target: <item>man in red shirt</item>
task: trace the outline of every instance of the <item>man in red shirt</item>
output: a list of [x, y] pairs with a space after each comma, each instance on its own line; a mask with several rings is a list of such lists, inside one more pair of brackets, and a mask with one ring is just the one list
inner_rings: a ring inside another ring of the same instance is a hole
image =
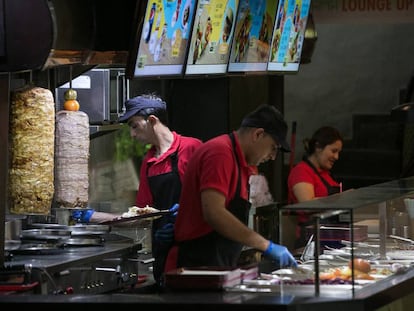
[[195, 151], [189, 163], [184, 177], [179, 210], [175, 225], [175, 244], [168, 254], [166, 271], [179, 267], [213, 266], [236, 267], [243, 245], [263, 251], [265, 255], [278, 261], [281, 266], [296, 266], [296, 261], [285, 247], [271, 242], [247, 226], [250, 204], [248, 200], [248, 183], [253, 167], [269, 160], [275, 160], [279, 150], [290, 151], [289, 145], [286, 141], [287, 125], [279, 111], [271, 105], [261, 105], [243, 119], [241, 126], [237, 131], [219, 136], [206, 142]]
[[[131, 137], [142, 143], [152, 145], [143, 159], [140, 169], [139, 184], [136, 199], [136, 207], [150, 206], [162, 210], [170, 209], [178, 203], [181, 190], [181, 182], [189, 160], [196, 148], [202, 144], [201, 140], [191, 137], [183, 136], [169, 129], [167, 107], [165, 101], [153, 94], [145, 94], [129, 99], [126, 103], [126, 112], [118, 120], [129, 124]], [[155, 235], [161, 229], [172, 228], [174, 217], [165, 216], [152, 221], [152, 254], [154, 258], [153, 273], [157, 286], [163, 287], [163, 274], [166, 256], [173, 241], [162, 239]], [[116, 215], [90, 211], [89, 218], [83, 217], [83, 221], [98, 222], [113, 219]]]
[[[165, 102], [159, 97], [152, 95], [142, 95], [126, 101], [126, 113], [120, 118], [119, 122], [127, 122], [130, 127], [131, 137], [143, 143], [151, 144], [151, 147], [143, 159], [140, 170], [139, 187], [136, 199], [136, 206], [143, 207], [147, 205], [163, 210], [171, 208], [174, 204], [178, 203], [181, 190], [181, 182], [189, 160], [193, 153], [202, 143], [199, 139], [180, 135], [168, 128], [168, 116]], [[162, 278], [166, 257], [172, 241], [161, 241], [155, 237], [156, 231], [172, 222], [168, 217], [162, 217], [152, 221], [152, 254], [154, 258], [153, 269], [154, 278], [158, 285], [162, 286]]]

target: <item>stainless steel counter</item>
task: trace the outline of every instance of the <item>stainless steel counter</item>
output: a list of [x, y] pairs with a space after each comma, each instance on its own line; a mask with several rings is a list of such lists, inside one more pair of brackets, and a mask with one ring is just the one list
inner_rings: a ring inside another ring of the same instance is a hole
[[[153, 307], [178, 308], [182, 310], [258, 310], [334, 310], [374, 310], [401, 299], [412, 293], [414, 286], [414, 268], [411, 261], [405, 270], [365, 286], [353, 286], [321, 285], [318, 292], [313, 285], [287, 286], [281, 285], [256, 287], [239, 285], [223, 290], [198, 291], [194, 290], [178, 291], [167, 290], [155, 293], [150, 291], [145, 291], [144, 287], [131, 287], [125, 290], [119, 290], [103, 294], [79, 294], [75, 292], [69, 295], [35, 295], [28, 293], [23, 293], [19, 295], [6, 295], [0, 296], [0, 303], [28, 306], [34, 303], [42, 307], [55, 307], [55, 304], [68, 303], [74, 303], [87, 306], [92, 305], [115, 305], [123, 307], [144, 308]], [[304, 209], [316, 207], [323, 209], [342, 209], [349, 210], [353, 213], [361, 207], [373, 205], [379, 210], [378, 215], [382, 217], [386, 214], [381, 212], [384, 204], [396, 198], [401, 201], [401, 197], [414, 195], [414, 177], [393, 182], [355, 190], [307, 203], [287, 207], [293, 209]], [[69, 253], [63, 260], [62, 265], [55, 262], [49, 268], [55, 272], [64, 271], [65, 261], [77, 256]], [[70, 262], [82, 263], [83, 258], [78, 258]], [[117, 252], [114, 248], [110, 253], [115, 256]], [[15, 263], [22, 263], [18, 259]]]
[[316, 297], [309, 286], [308, 290], [286, 291], [281, 287], [269, 287], [267, 291], [246, 291], [235, 288], [219, 291], [168, 291], [157, 293], [147, 293], [141, 288], [124, 292], [116, 292], [98, 295], [94, 294], [84, 295], [75, 294], [67, 295], [38, 295], [28, 294], [0, 296], [0, 304], [26, 305], [39, 304], [43, 307], [52, 307], [56, 304], [71, 303], [86, 305], [113, 305], [125, 304], [125, 307], [141, 308], [152, 307], [170, 307], [188, 310], [192, 309], [211, 310], [258, 310], [257, 308], [268, 310], [349, 310], [351, 307], [353, 311], [362, 310], [374, 310], [410, 294], [414, 285], [414, 270], [410, 269], [404, 273], [395, 275], [377, 282], [371, 286], [367, 286], [355, 291], [354, 295], [340, 287], [331, 286], [327, 288], [327, 292], [321, 291], [321, 296]]
[[[43, 295], [56, 294], [68, 294], [72, 293], [81, 294], [95, 294], [104, 293], [135, 285], [137, 282], [138, 272], [138, 252], [141, 248], [141, 244], [107, 242], [101, 246], [67, 247], [68, 248], [47, 250], [47, 252], [39, 251], [20, 253], [14, 254], [11, 260], [5, 263], [5, 268], [11, 270], [14, 268], [19, 269], [23, 267], [26, 272], [27, 270], [25, 283], [37, 284], [30, 293]], [[24, 286], [22, 290], [18, 290], [15, 294], [24, 294]], [[7, 283], [3, 282], [4, 288], [7, 288]]]

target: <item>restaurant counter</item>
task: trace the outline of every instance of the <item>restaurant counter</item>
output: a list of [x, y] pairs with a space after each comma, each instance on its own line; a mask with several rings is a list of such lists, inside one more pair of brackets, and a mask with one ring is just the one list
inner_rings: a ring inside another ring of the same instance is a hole
[[[262, 286], [258, 285], [250, 286], [245, 283], [232, 284], [220, 289], [200, 289], [201, 282], [194, 283], [194, 287], [185, 290], [171, 289], [160, 292], [147, 291], [145, 284], [138, 284], [123, 290], [112, 291], [101, 294], [94, 293], [80, 294], [76, 290], [71, 294], [43, 295], [32, 294], [28, 292], [20, 294], [0, 295], [0, 304], [18, 305], [29, 307], [34, 306], [44, 308], [51, 307], [55, 308], [56, 304], [69, 303], [79, 306], [122, 305], [121, 307], [131, 307], [135, 309], [148, 307], [152, 308], [160, 307], [184, 310], [212, 310], [216, 311], [239, 310], [316, 310], [320, 311], [359, 310], [375, 310], [402, 301], [409, 301], [414, 298], [413, 292], [414, 284], [414, 269], [413, 248], [410, 248], [410, 257], [406, 258], [404, 268], [393, 274], [383, 278], [357, 286], [351, 283], [337, 284], [298, 284], [292, 285], [283, 282], [277, 285]], [[387, 223], [396, 212], [393, 208], [398, 207], [404, 210], [405, 198], [414, 198], [414, 175], [413, 177], [394, 181], [346, 192], [328, 197], [283, 207], [288, 209], [313, 210], [317, 208], [323, 210], [338, 210], [347, 212], [350, 216], [351, 233], [355, 221], [366, 220], [371, 218], [379, 219], [379, 236], [376, 243], [380, 247], [375, 257], [389, 261], [388, 234]], [[315, 255], [314, 262], [316, 272], [320, 262]], [[315, 250], [319, 247], [319, 235], [317, 233]], [[350, 242], [356, 243], [355, 235], [351, 234]], [[264, 271], [259, 268], [260, 274]]]
[[146, 292], [144, 286], [124, 292], [117, 292], [104, 294], [90, 295], [69, 294], [65, 295], [37, 295], [29, 294], [7, 295], [0, 295], [0, 304], [7, 305], [16, 305], [30, 307], [55, 308], [57, 304], [68, 303], [83, 306], [123, 305], [134, 308], [149, 307], [170, 307], [182, 310], [214, 310], [218, 311], [235, 310], [314, 310], [322, 311], [327, 310], [375, 310], [410, 295], [414, 286], [414, 269], [410, 268], [406, 273], [397, 274], [368, 286], [359, 289], [354, 292], [338, 290], [335, 285], [329, 286], [326, 292], [322, 288], [319, 297], [302, 291], [292, 292], [284, 292], [283, 287], [278, 287], [277, 291], [262, 292], [246, 291], [235, 289], [197, 291], [193, 290], [167, 290], [163, 292], [155, 293]]

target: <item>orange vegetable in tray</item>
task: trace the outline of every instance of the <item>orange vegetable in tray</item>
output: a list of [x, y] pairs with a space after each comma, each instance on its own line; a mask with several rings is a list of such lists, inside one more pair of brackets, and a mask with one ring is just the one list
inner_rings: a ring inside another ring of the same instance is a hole
[[[354, 269], [365, 273], [369, 273], [371, 269], [371, 266], [369, 262], [363, 259], [359, 258], [355, 258], [353, 259]], [[349, 261], [348, 265], [351, 270], [352, 268], [352, 261]]]
[[[352, 276], [352, 261], [349, 261], [348, 266], [334, 268], [324, 271], [320, 273], [320, 280], [333, 280], [338, 279], [347, 280], [351, 280]], [[374, 280], [374, 277], [369, 274], [371, 270], [371, 266], [369, 262], [363, 259], [359, 258], [354, 258], [354, 275], [355, 279], [364, 280]]]

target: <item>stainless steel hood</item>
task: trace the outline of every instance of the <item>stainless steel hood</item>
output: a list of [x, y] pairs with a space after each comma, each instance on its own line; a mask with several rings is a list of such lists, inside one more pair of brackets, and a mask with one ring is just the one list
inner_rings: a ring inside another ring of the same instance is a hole
[[87, 66], [102, 65], [126, 65], [133, 22], [137, 1], [125, 0], [121, 4], [116, 1], [80, 0], [4, 0], [0, 6], [0, 38], [5, 42], [3, 55], [0, 55], [0, 72], [16, 72], [30, 70], [42, 70], [67, 65], [83, 65]]

